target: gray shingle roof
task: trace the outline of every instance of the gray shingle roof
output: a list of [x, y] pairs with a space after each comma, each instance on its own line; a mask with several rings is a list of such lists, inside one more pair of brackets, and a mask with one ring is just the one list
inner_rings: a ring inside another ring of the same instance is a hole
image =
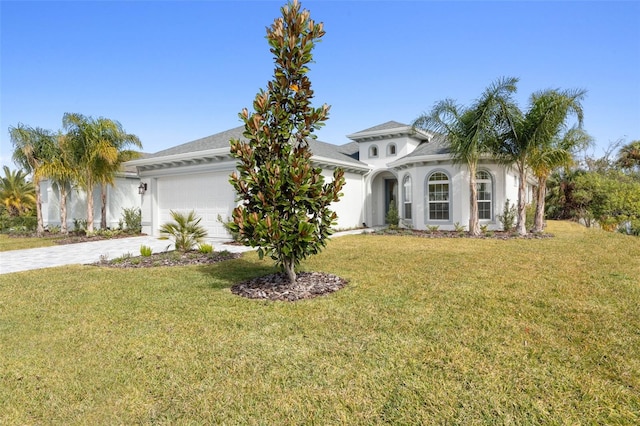
[[430, 155], [449, 154], [450, 150], [449, 145], [446, 139], [443, 135], [436, 135], [429, 141], [425, 141], [420, 144], [414, 151], [404, 157], [407, 158], [421, 156], [426, 155]]
[[378, 131], [397, 128], [406, 127], [409, 125], [401, 123], [394, 121], [388, 121], [388, 122], [363, 130], [359, 131], [353, 134], [363, 133], [367, 132]]
[[171, 155], [182, 154], [220, 148], [228, 148], [231, 139], [238, 139], [246, 140], [242, 135], [245, 126], [240, 126], [235, 128], [189, 142], [166, 149], [155, 153], [149, 156], [149, 158], [169, 156]]
[[[189, 142], [151, 154], [148, 158], [162, 157], [214, 149], [229, 148], [230, 139], [248, 140], [243, 136], [244, 126], [240, 126], [235, 128]], [[341, 150], [342, 147], [309, 138], [309, 145], [313, 154], [325, 158], [353, 163], [362, 166], [366, 166], [351, 155]]]

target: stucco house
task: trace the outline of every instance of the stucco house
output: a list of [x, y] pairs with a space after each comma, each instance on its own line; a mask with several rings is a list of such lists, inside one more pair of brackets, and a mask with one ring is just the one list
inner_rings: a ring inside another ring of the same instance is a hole
[[[332, 206], [339, 218], [336, 228], [345, 229], [367, 226], [380, 226], [385, 224], [385, 217], [391, 203], [396, 202], [402, 225], [416, 229], [425, 229], [429, 226], [437, 226], [443, 230], [453, 230], [456, 224], [467, 226], [469, 215], [469, 197], [468, 171], [465, 165], [453, 164], [446, 142], [441, 136], [417, 130], [408, 125], [391, 121], [348, 135], [351, 142], [340, 146], [314, 140], [310, 141], [313, 162], [322, 169], [325, 176], [330, 179], [335, 168], [342, 168], [345, 173], [344, 197]], [[194, 209], [211, 237], [228, 237], [218, 218], [229, 219], [236, 203], [234, 190], [229, 182], [229, 176], [236, 167], [235, 160], [230, 156], [229, 141], [235, 138], [242, 138], [244, 127], [239, 127], [167, 149], [127, 163], [128, 168], [137, 170], [137, 180], [134, 185], [126, 183], [128, 189], [139, 202], [142, 213], [143, 233], [159, 236], [159, 227], [170, 219], [170, 210], [187, 211]], [[516, 171], [488, 158], [480, 161], [477, 175], [480, 222], [492, 229], [501, 229], [498, 217], [507, 198], [514, 204], [517, 199], [518, 178]], [[532, 196], [532, 183], [528, 182], [528, 198]]]

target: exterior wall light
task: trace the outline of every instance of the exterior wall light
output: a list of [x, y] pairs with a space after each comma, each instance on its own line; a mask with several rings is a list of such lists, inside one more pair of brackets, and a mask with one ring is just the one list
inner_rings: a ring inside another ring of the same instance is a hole
[[138, 188], [138, 192], [140, 195], [144, 195], [147, 190], [147, 183], [145, 183], [141, 182]]

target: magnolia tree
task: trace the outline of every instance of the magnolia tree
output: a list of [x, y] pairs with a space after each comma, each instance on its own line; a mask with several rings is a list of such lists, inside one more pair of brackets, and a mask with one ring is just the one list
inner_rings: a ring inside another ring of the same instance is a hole
[[309, 11], [300, 9], [300, 4], [296, 0], [281, 8], [282, 15], [267, 30], [267, 39], [274, 57], [275, 67], [273, 78], [267, 85], [266, 90], [260, 90], [253, 103], [254, 113], [245, 108], [239, 115], [245, 126], [244, 137], [249, 141], [231, 140], [231, 153], [238, 161], [237, 171], [232, 174], [230, 180], [238, 195], [239, 206], [233, 210], [233, 220], [229, 227], [246, 246], [258, 247], [258, 256], [268, 255], [285, 271], [291, 283], [296, 281], [295, 269], [306, 256], [319, 253], [326, 243], [338, 216], [329, 208], [331, 203], [339, 201], [344, 183], [344, 172], [339, 169], [335, 170], [332, 182], [325, 182], [320, 169], [312, 165], [308, 140], [328, 117], [329, 105], [313, 108], [310, 102], [313, 96], [307, 65], [312, 62], [312, 48], [324, 34], [322, 23], [315, 23], [310, 17]]

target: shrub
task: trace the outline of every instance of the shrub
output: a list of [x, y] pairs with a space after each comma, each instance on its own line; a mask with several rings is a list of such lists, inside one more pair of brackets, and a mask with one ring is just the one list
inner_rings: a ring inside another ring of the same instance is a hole
[[146, 257], [150, 257], [152, 254], [152, 248], [148, 246], [144, 245], [141, 245], [140, 250], [140, 252], [141, 256]]
[[395, 200], [392, 199], [390, 203], [388, 211], [385, 217], [385, 222], [391, 227], [389, 228], [394, 228], [398, 226], [399, 222], [399, 215], [398, 210], [396, 206]]
[[455, 222], [454, 224], [454, 228], [455, 232], [459, 233], [463, 233], [465, 230], [465, 225], [461, 225], [459, 222]]
[[526, 216], [525, 225], [525, 229], [529, 231], [529, 230], [533, 229], [534, 222], [536, 209], [536, 205], [534, 203], [526, 205], [526, 209], [525, 212]]
[[201, 218], [197, 217], [193, 210], [186, 214], [171, 210], [170, 214], [174, 222], [170, 222], [163, 224], [160, 228], [161, 233], [173, 237], [176, 250], [184, 252], [189, 251], [197, 244], [201, 242], [203, 238], [207, 235], [206, 229], [200, 224]]
[[515, 226], [517, 214], [516, 206], [510, 204], [510, 200], [508, 198], [505, 202], [503, 209], [503, 213], [500, 215], [498, 215], [498, 219], [502, 224], [504, 231], [509, 232], [515, 229]]
[[86, 234], [87, 226], [87, 220], [85, 219], [79, 219], [73, 218], [74, 233], [79, 234]]
[[120, 221], [120, 228], [121, 228], [128, 232], [126, 233], [137, 234], [141, 233], [142, 227], [142, 220], [141, 209], [137, 208], [123, 208], [122, 214], [122, 218]]
[[437, 232], [439, 229], [439, 225], [428, 225], [427, 227], [427, 231], [430, 233]]
[[206, 243], [201, 243], [198, 247], [198, 251], [203, 254], [209, 254], [213, 253], [214, 249], [213, 250], [213, 245]]

